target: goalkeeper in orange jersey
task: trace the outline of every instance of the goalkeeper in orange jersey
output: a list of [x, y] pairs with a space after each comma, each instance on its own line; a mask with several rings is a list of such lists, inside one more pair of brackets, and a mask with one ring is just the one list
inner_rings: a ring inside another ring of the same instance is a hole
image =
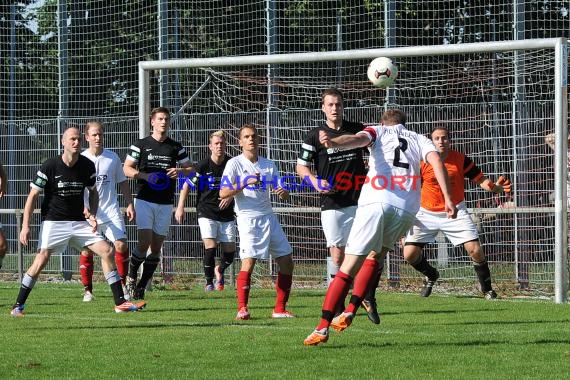
[[485, 190], [496, 193], [511, 192], [511, 182], [502, 176], [495, 183], [490, 179], [485, 177], [482, 171], [470, 158], [459, 152], [450, 148], [449, 130], [442, 127], [436, 127], [432, 132], [431, 137], [448, 172], [451, 187], [452, 199], [458, 209], [457, 219], [448, 219], [445, 210], [444, 197], [434, 175], [433, 169], [430, 164], [422, 161], [421, 172], [422, 187], [421, 192], [421, 206], [416, 216], [416, 222], [406, 237], [403, 254], [407, 262], [415, 269], [426, 276], [420, 295], [427, 298], [431, 293], [434, 285], [440, 276], [438, 270], [429, 264], [427, 260], [422, 254], [422, 250], [425, 245], [434, 241], [437, 234], [441, 231], [454, 246], [462, 244], [473, 262], [475, 272], [480, 284], [480, 288], [486, 299], [497, 299], [497, 294], [492, 287], [490, 269], [480, 243], [477, 230], [475, 224], [469, 215], [464, 200], [464, 177], [478, 184]]

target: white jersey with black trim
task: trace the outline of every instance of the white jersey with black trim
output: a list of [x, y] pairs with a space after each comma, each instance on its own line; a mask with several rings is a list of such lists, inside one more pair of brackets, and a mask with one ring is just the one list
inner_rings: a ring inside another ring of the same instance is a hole
[[220, 185], [220, 189], [226, 186], [233, 190], [233, 186], [237, 183], [245, 183], [247, 176], [256, 176], [256, 172], [260, 174], [261, 183], [257, 185], [252, 185], [245, 187], [243, 191], [237, 193], [234, 197], [235, 204], [234, 209], [238, 217], [246, 215], [254, 217], [273, 213], [270, 195], [271, 189], [275, 186], [279, 184], [279, 174], [274, 162], [264, 157], [258, 156], [258, 161], [253, 163], [242, 154], [232, 158], [227, 162]]
[[377, 125], [366, 127], [363, 131], [358, 133], [367, 135], [371, 142], [369, 146], [370, 155], [369, 160], [369, 171], [359, 199], [359, 205], [365, 205], [378, 202], [389, 204], [399, 208], [404, 209], [411, 213], [416, 213], [420, 205], [420, 195], [421, 185], [420, 164], [421, 160], [425, 160], [428, 152], [437, 151], [431, 140], [424, 136], [408, 130], [402, 125], [389, 126]]
[[[109, 221], [121, 213], [118, 201], [118, 196], [116, 188], [118, 184], [127, 180], [124, 174], [121, 161], [117, 154], [107, 149], [103, 149], [102, 153], [97, 156], [93, 154], [87, 149], [80, 154], [90, 159], [95, 164], [96, 172], [96, 185], [99, 195], [99, 205], [97, 213], [97, 218], [99, 223], [104, 223]], [[87, 195], [85, 203], [88, 205]]]

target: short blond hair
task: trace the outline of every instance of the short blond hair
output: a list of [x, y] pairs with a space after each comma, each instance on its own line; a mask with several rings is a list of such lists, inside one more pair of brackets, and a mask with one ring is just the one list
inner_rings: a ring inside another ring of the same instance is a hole
[[100, 128], [102, 132], [104, 129], [103, 124], [99, 121], [95, 120], [91, 120], [86, 123], [85, 130], [85, 134], [88, 134], [90, 129], [93, 128]]
[[221, 130], [217, 130], [219, 131], [212, 132], [209, 137], [210, 141], [215, 137], [217, 137], [221, 138], [225, 140], [226, 139], [226, 135], [225, 131]]

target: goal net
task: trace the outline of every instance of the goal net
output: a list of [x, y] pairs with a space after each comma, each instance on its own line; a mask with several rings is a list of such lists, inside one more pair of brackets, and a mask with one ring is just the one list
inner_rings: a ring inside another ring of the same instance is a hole
[[[503, 174], [512, 180], [514, 188], [513, 194], [497, 196], [483, 190], [474, 183], [466, 183], [466, 202], [479, 231], [482, 245], [490, 265], [495, 290], [506, 295], [555, 295], [558, 301], [565, 299], [567, 290], [566, 195], [566, 142], [567, 124], [566, 73], [567, 60], [566, 41], [561, 38], [507, 42], [291, 54], [140, 62], [139, 67], [139, 119], [142, 137], [148, 133], [148, 115], [152, 107], [163, 105], [172, 108], [172, 136], [187, 146], [193, 162], [206, 157], [209, 133], [222, 128], [229, 133], [228, 150], [231, 155], [239, 154], [237, 131], [242, 124], [251, 123], [258, 127], [261, 137], [261, 154], [276, 161], [282, 175], [294, 176], [297, 157], [304, 134], [324, 120], [320, 102], [322, 91], [333, 86], [342, 90], [345, 100], [345, 119], [376, 124], [385, 108], [398, 107], [408, 114], [408, 128], [427, 135], [435, 126], [444, 126], [449, 129], [453, 148], [466, 153], [493, 181]], [[317, 193], [306, 188], [291, 192], [291, 201], [273, 203], [294, 250], [296, 284], [310, 286], [325, 286], [327, 248], [321, 228]], [[479, 294], [478, 283], [471, 260], [462, 247], [454, 247], [440, 235], [435, 243], [425, 248], [424, 254], [440, 271], [442, 278], [437, 290]], [[201, 256], [200, 239], [194, 226], [175, 226], [171, 235], [172, 241], [192, 244], [177, 244], [176, 255], [165, 252], [167, 271], [186, 270]], [[403, 261], [400, 247], [396, 244], [386, 263], [382, 283], [413, 290], [421, 284], [422, 277]], [[372, 87], [366, 76], [368, 61], [379, 56], [389, 56], [399, 65], [399, 76], [392, 88], [385, 90]], [[545, 144], [545, 135], [556, 132], [556, 153]], [[269, 263], [259, 275], [260, 281], [274, 272]], [[181, 104], [164, 104], [171, 98], [185, 99]], [[167, 93], [160, 84], [171, 83]]]

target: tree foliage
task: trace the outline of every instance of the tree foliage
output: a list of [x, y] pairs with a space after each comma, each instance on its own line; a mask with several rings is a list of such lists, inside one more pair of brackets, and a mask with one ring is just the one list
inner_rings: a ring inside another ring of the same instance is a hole
[[[218, 0], [125, 0], [118, 2], [95, 0], [78, 1], [66, 0], [66, 12], [58, 25], [58, 0], [45, 0], [40, 8], [36, 0], [16, 4], [15, 24], [11, 23], [10, 4], [0, 4], [2, 68], [1, 112], [4, 118], [54, 117], [61, 113], [68, 116], [133, 115], [137, 113], [138, 61], [159, 59], [159, 51], [169, 58], [197, 58], [223, 56], [324, 51], [343, 49], [376, 48], [385, 46], [385, 35], [391, 33], [396, 46], [451, 44], [515, 39], [513, 2], [504, 0], [487, 3], [472, 0], [454, 1], [394, 1], [396, 30], [387, 30], [384, 24], [385, 1], [323, 0], [310, 0], [273, 1], [274, 13], [267, 12], [267, 1], [242, 0], [233, 2]], [[568, 37], [568, 2], [527, 0], [522, 17], [526, 38], [549, 37]], [[168, 8], [166, 43], [160, 45], [158, 19], [160, 1]], [[65, 46], [67, 60], [61, 57], [61, 46]], [[271, 32], [273, 45], [268, 49], [268, 36]], [[62, 95], [69, 101], [60, 109]], [[267, 22], [267, 15], [274, 17]]]

